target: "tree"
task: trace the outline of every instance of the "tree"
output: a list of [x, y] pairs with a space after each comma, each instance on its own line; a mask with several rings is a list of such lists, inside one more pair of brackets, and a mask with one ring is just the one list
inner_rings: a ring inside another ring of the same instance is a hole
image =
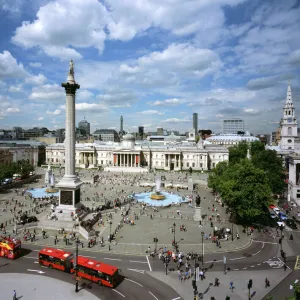
[[261, 218], [262, 214], [267, 211], [267, 208], [270, 202], [270, 198], [271, 190], [269, 186], [268, 180], [264, 171], [254, 166], [251, 161], [244, 159], [239, 162], [231, 166], [226, 169], [221, 176], [218, 183], [219, 192], [226, 205], [228, 205], [233, 217], [239, 222], [245, 224], [251, 224]]
[[283, 191], [285, 187], [285, 183], [284, 178], [285, 180], [284, 168], [282, 162], [282, 158], [278, 157], [276, 151], [272, 150], [264, 150], [259, 152], [258, 152], [252, 157], [252, 161], [254, 165], [258, 168], [262, 169], [265, 173], [269, 181], [269, 184], [273, 194], [281, 194]]
[[214, 190], [214, 191], [218, 191], [218, 186], [219, 188], [221, 178], [225, 170], [227, 170], [228, 166], [228, 163], [225, 161], [218, 163], [209, 176], [208, 181], [208, 187]]
[[250, 151], [252, 156], [254, 156], [261, 152], [265, 151], [265, 147], [264, 143], [263, 143], [260, 141], [255, 141], [250, 144]]
[[248, 144], [246, 141], [242, 141], [242, 142], [236, 145], [229, 148], [229, 162], [232, 164], [238, 163], [240, 160], [246, 158], [247, 154]]

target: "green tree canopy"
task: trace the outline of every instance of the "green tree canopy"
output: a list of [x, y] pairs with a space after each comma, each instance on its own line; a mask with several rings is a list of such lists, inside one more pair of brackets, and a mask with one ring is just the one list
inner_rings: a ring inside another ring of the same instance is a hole
[[240, 163], [239, 162], [240, 160], [246, 158], [247, 154], [248, 144], [246, 141], [242, 141], [242, 142], [236, 145], [229, 148], [229, 160], [230, 164]]
[[268, 179], [264, 171], [254, 166], [252, 162], [246, 159], [243, 159], [238, 163], [226, 169], [219, 180], [219, 192], [223, 200], [230, 210], [232, 214], [236, 219], [239, 222], [246, 224], [251, 224], [259, 218], [265, 210], [266, 211], [270, 201], [271, 190], [269, 186]]

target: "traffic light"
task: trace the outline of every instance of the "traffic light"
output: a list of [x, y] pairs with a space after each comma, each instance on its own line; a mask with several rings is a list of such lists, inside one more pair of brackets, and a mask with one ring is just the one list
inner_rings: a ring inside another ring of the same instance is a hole
[[252, 278], [251, 280], [250, 278], [248, 285], [248, 289], [251, 289], [253, 284]]

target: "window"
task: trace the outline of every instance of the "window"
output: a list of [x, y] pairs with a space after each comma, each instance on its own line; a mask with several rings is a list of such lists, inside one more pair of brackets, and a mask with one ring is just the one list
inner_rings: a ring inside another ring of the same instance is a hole
[[293, 141], [290, 139], [288, 139], [288, 143], [291, 143]]
[[54, 162], [54, 159], [52, 157], [51, 162]]
[[103, 160], [101, 160], [101, 166], [103, 164]]
[[155, 165], [158, 166], [158, 162], [156, 160]]
[[300, 198], [300, 190], [297, 190], [297, 198]]
[[200, 157], [201, 161], [202, 159], [202, 154]]
[[213, 162], [212, 167], [215, 168], [215, 163], [214, 164]]
[[200, 165], [201, 169], [203, 166], [203, 164], [201, 162]]
[[58, 162], [58, 158], [56, 158], [56, 162]]
[[292, 128], [290, 127], [288, 127], [288, 135], [292, 135]]
[[293, 147], [288, 147], [289, 150], [293, 149], [291, 148]]
[[187, 167], [189, 167], [189, 163], [187, 162], [186, 166], [187, 164]]
[[192, 167], [195, 167], [195, 163], [192, 163]]
[[289, 111], [289, 115], [291, 115], [291, 111]]

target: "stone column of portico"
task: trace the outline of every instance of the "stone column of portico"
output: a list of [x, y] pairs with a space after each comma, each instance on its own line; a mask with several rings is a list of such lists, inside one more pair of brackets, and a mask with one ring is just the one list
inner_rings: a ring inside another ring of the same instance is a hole
[[93, 153], [93, 162], [94, 168], [97, 164], [96, 155], [96, 153]]
[[170, 170], [171, 164], [171, 156], [172, 155], [168, 154], [168, 166]]
[[135, 167], [135, 154], [132, 154], [132, 160], [133, 158], [132, 162], [132, 166]]
[[182, 166], [181, 159], [181, 154], [179, 154], [179, 167], [181, 171], [181, 164]]
[[167, 158], [167, 154], [164, 155], [165, 159], [164, 166], [167, 167], [167, 160], [168, 162]]
[[128, 154], [125, 154], [126, 158], [126, 167], [128, 167]]
[[141, 156], [142, 155], [138, 154], [138, 167], [142, 166], [141, 165]]

